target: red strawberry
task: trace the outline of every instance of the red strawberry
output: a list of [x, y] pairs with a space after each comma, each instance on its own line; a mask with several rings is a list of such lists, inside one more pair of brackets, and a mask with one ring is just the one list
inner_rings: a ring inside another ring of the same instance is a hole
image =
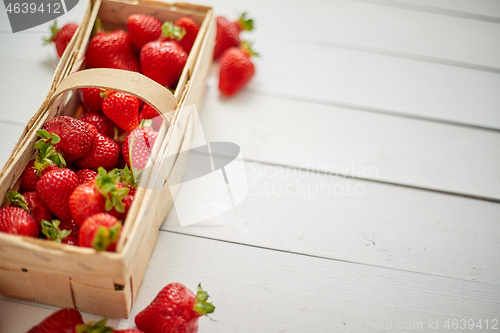
[[109, 170], [116, 166], [118, 159], [119, 152], [119, 148], [117, 144], [111, 139], [99, 133], [97, 133], [94, 141], [87, 154], [74, 162], [80, 168], [85, 168], [97, 170], [99, 167], [103, 167], [104, 169]]
[[115, 124], [108, 118], [104, 114], [100, 113], [93, 112], [89, 112], [82, 115], [79, 120], [95, 126], [97, 132], [110, 138], [113, 138], [115, 134]]
[[87, 218], [80, 227], [79, 236], [79, 245], [83, 247], [92, 247], [99, 251], [115, 251], [116, 244], [119, 238], [121, 228], [121, 224], [115, 217], [105, 213], [100, 213]]
[[180, 76], [187, 60], [187, 55], [180, 45], [174, 42], [164, 41], [155, 41], [147, 43], [142, 49], [140, 56], [141, 65], [143, 70], [143, 74], [163, 86], [171, 88]]
[[175, 25], [180, 27], [180, 28], [185, 30], [185, 34], [179, 42], [179, 43], [183, 48], [188, 55], [194, 43], [200, 28], [196, 22], [192, 19], [188, 17], [183, 17], [174, 22]]
[[108, 212], [110, 214], [114, 216], [118, 219], [122, 221], [126, 221], [127, 214], [132, 204], [134, 197], [135, 193], [135, 189], [130, 189], [129, 193], [122, 199], [124, 210], [123, 212], [119, 212], [114, 208]]
[[54, 215], [63, 220], [67, 220], [71, 218], [71, 215], [69, 207], [69, 199], [73, 191], [78, 185], [78, 178], [74, 172], [66, 168], [53, 168], [44, 173], [44, 174], [36, 186], [36, 192], [37, 196]]
[[70, 117], [64, 116], [59, 116], [46, 123], [42, 128], [49, 133], [57, 134], [60, 138], [60, 142], [55, 145], [56, 150], [62, 153], [66, 162], [71, 162], [85, 155], [89, 151], [97, 132], [96, 128], [92, 125]]
[[238, 47], [241, 42], [239, 35], [240, 32], [233, 23], [229, 21], [224, 17], [218, 16], [216, 19], [217, 26], [216, 33], [216, 41], [214, 49], [214, 60], [220, 57], [224, 51], [232, 47]]
[[35, 162], [35, 160], [30, 160], [27, 165], [21, 176], [21, 187], [23, 191], [23, 192], [34, 191], [36, 187], [36, 183], [38, 182], [41, 177], [41, 176], [37, 174], [37, 169], [34, 168]]
[[33, 237], [37, 237], [39, 232], [35, 221], [31, 215], [25, 210], [20, 207], [8, 207], [0, 208], [0, 232], [3, 232], [11, 234], [18, 235]]
[[44, 45], [49, 45], [47, 44], [55, 43], [56, 48], [58, 56], [61, 57], [63, 54], [68, 44], [78, 28], [78, 25], [73, 23], [69, 23], [63, 26], [61, 29], [57, 28], [57, 21], [55, 20], [53, 24], [50, 28], [51, 32], [51, 36], [48, 38], [43, 38], [44, 42]]
[[136, 315], [135, 319], [136, 327], [146, 333], [196, 333], [198, 330], [198, 318], [203, 315], [207, 315], [213, 312], [215, 308], [211, 303], [207, 302], [209, 296], [201, 287], [201, 285], [198, 286], [198, 291], [196, 295], [184, 285], [180, 283], [171, 283], [162, 289], [149, 306]]
[[122, 149], [122, 153], [125, 160], [130, 167], [138, 170], [142, 170], [146, 167], [148, 160], [154, 144], [159, 133], [148, 127], [134, 129], [126, 138], [123, 145]]
[[86, 183], [90, 181], [94, 181], [96, 178], [98, 174], [95, 170], [87, 169], [81, 169], [75, 172], [79, 180], [79, 183], [80, 185]]
[[100, 88], [80, 88], [79, 93], [83, 104], [87, 112], [97, 112], [102, 111], [102, 103], [104, 99], [101, 94], [104, 90]]
[[103, 103], [103, 111], [106, 116], [122, 129], [127, 132], [130, 132], [139, 126], [139, 103], [138, 98], [129, 94], [121, 92], [110, 92], [105, 99]]
[[45, 319], [40, 323], [34, 327], [30, 329], [27, 333], [77, 333], [76, 326], [79, 325], [84, 324], [83, 319], [79, 311], [71, 308], [65, 308], [67, 309], [62, 309], [54, 313]]
[[87, 67], [92, 68], [113, 68], [140, 72], [140, 68], [132, 50], [128, 34], [122, 30], [118, 30], [111, 32], [100, 32], [91, 39], [86, 52]]
[[68, 236], [62, 239], [62, 243], [70, 245], [73, 245], [78, 246], [79, 227], [75, 224], [73, 220], [68, 220], [64, 221], [61, 221], [61, 222], [59, 226], [60, 230], [70, 230], [71, 232]]
[[249, 31], [253, 30], [254, 26], [253, 25], [253, 19], [249, 19], [246, 17], [246, 13], [242, 13], [242, 14], [239, 19], [231, 23], [235, 26], [235, 27], [238, 32], [240, 32], [243, 30]]
[[128, 17], [127, 23], [127, 27], [130, 39], [131, 44], [139, 49], [140, 49], [148, 42], [156, 40], [160, 37], [162, 24], [156, 17], [139, 14], [135, 14]]
[[36, 223], [40, 234], [42, 231], [42, 225], [41, 227], [42, 220], [48, 220], [52, 219], [52, 214], [48, 208], [38, 199], [35, 192], [27, 192], [22, 195], [15, 191], [10, 190], [6, 195], [7, 200], [9, 201], [12, 206], [21, 208], [27, 211], [32, 216]]
[[126, 196], [130, 189], [124, 187], [118, 180], [118, 176], [116, 172], [112, 171], [108, 173], [102, 168], [99, 168], [99, 173], [95, 181], [91, 181], [76, 187], [71, 196], [69, 203], [72, 217], [75, 223], [80, 226], [89, 217], [98, 213], [104, 212], [108, 212], [115, 208], [116, 215], [124, 212], [124, 204], [122, 201]]
[[163, 122], [163, 118], [154, 108], [147, 104], [146, 104], [141, 111], [139, 115], [139, 119], [142, 120], [147, 119], [151, 119], [153, 123], [152, 126], [155, 131], [159, 131], [162, 123]]
[[253, 76], [255, 72], [255, 67], [249, 57], [255, 54], [247, 43], [241, 43], [244, 45], [244, 49], [234, 47], [229, 49], [224, 52], [220, 59], [219, 89], [222, 94], [227, 96], [231, 96], [235, 94], [245, 87]]

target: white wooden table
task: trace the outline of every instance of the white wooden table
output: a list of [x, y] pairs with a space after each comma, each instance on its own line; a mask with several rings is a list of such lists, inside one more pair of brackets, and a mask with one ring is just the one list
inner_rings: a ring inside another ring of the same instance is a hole
[[[217, 307], [212, 321], [202, 317], [199, 332], [339, 332], [392, 331], [439, 332], [458, 331], [465, 319], [467, 332], [500, 331], [500, 96], [500, 1], [490, 0], [318, 0], [287, 2], [210, 0], [197, 2], [214, 6], [218, 14], [233, 16], [245, 9], [256, 20], [257, 30], [247, 36], [263, 56], [255, 60], [258, 74], [244, 91], [230, 100], [218, 97], [216, 67], [210, 80], [201, 122], [209, 141], [230, 141], [241, 146], [247, 169], [249, 194], [244, 202], [228, 213], [189, 227], [179, 228], [174, 210], [165, 222], [129, 320], [109, 320], [117, 328], [134, 327], [133, 317], [149, 303], [164, 285], [178, 280], [193, 289], [201, 281]], [[0, 21], [0, 133], [0, 163], [5, 162], [24, 125], [39, 106], [47, 92], [57, 60], [53, 47], [42, 48], [40, 38], [48, 33], [47, 24], [13, 35], [2, 7]], [[58, 309], [44, 304], [0, 298], [0, 333], [23, 332]], [[61, 18], [60, 22], [80, 21], [85, 4], [82, 0], [76, 8]], [[84, 313], [85, 320], [100, 317]], [[470, 319], [474, 320], [474, 329], [469, 329]]]

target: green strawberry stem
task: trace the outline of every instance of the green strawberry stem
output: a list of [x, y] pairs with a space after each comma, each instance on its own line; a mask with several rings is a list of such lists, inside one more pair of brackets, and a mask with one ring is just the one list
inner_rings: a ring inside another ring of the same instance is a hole
[[56, 220], [52, 220], [51, 222], [44, 220], [41, 221], [42, 228], [42, 232], [47, 238], [47, 239], [60, 243], [62, 242], [60, 241], [71, 234], [71, 230], [63, 230], [59, 229], [60, 221]]
[[243, 30], [250, 31], [254, 29], [253, 20], [254, 19], [250, 19], [246, 18], [247, 13], [243, 12], [240, 17], [237, 21], [242, 29]]
[[54, 20], [53, 24], [50, 27], [51, 36], [47, 38], [48, 37], [43, 37], [42, 39], [44, 43], [42, 44], [44, 45], [48, 45], [52, 43], [55, 39], [57, 34], [60, 30], [57, 26], [57, 20]]
[[6, 194], [7, 201], [8, 200], [13, 206], [21, 208], [25, 210], [29, 213], [30, 211], [24, 198], [21, 194], [16, 191], [12, 190]]
[[165, 22], [162, 26], [162, 36], [164, 37], [168, 37], [180, 40], [183, 38], [186, 33], [185, 29], [173, 24], [172, 22]]
[[119, 180], [124, 186], [128, 187], [132, 187], [136, 188], [137, 186], [137, 182], [142, 171], [137, 170], [136, 168], [132, 168], [132, 172], [130, 169], [126, 164], [124, 168], [125, 169], [114, 169], [110, 172], [112, 172], [118, 175], [119, 179]]
[[194, 307], [194, 311], [199, 314], [199, 316], [205, 315], [208, 316], [208, 314], [213, 313], [215, 309], [215, 306], [211, 303], [207, 301], [207, 300], [209, 296], [207, 292], [203, 290], [200, 283], [198, 286], [198, 288], [196, 296], [196, 301]]
[[111, 333], [115, 331], [112, 327], [108, 327], [106, 326], [107, 318], [106, 318], [96, 322], [90, 322], [86, 324], [80, 324], [75, 327], [77, 332], [80, 333]]
[[38, 130], [37, 135], [42, 138], [36, 142], [34, 148], [35, 150], [39, 150], [39, 154], [36, 156], [34, 167], [37, 171], [37, 175], [41, 175], [43, 170], [48, 167], [54, 165], [63, 168], [66, 166], [66, 162], [63, 156], [55, 149], [54, 145], [60, 142], [61, 138], [57, 134], [53, 133], [51, 134], [44, 130]]
[[240, 49], [244, 52], [250, 57], [254, 56], [259, 57], [260, 55], [252, 49], [253, 42], [248, 41], [244, 40], [246, 41], [242, 41], [240, 45]]
[[98, 191], [103, 195], [106, 201], [105, 204], [105, 209], [108, 211], [114, 208], [119, 212], [122, 213], [125, 211], [124, 205], [122, 201], [126, 196], [130, 189], [126, 187], [118, 188], [117, 184], [119, 180], [119, 175], [115, 172], [113, 170], [107, 173], [105, 169], [99, 166], [97, 177], [95, 181], [95, 186]]
[[153, 126], [153, 120], [151, 119], [142, 119], [140, 123], [139, 127], [144, 128], [152, 128]]
[[102, 226], [99, 226], [93, 244], [92, 242], [92, 247], [98, 251], [104, 251], [113, 243], [117, 241], [121, 227], [121, 223], [119, 222], [113, 226], [108, 229]]

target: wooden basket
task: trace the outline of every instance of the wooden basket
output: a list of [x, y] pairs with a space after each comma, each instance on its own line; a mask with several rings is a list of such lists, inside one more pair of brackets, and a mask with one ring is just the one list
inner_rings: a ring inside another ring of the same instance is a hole
[[[49, 95], [30, 122], [0, 174], [0, 198], [9, 190], [18, 188], [20, 175], [33, 155], [33, 148], [37, 138], [36, 131], [46, 122], [60, 115], [74, 116], [78, 113], [79, 95], [74, 88], [97, 87], [128, 92], [142, 99], [163, 114], [165, 120], [161, 128], [147, 168], [143, 175], [123, 228], [116, 252], [97, 252], [91, 249], [50, 242], [45, 240], [0, 233], [0, 294], [10, 297], [33, 300], [62, 307], [70, 307], [108, 317], [127, 318], [142, 281], [150, 257], [156, 242], [160, 226], [170, 210], [176, 193], [170, 193], [168, 186], [156, 190], [147, 184], [158, 183], [158, 176], [164, 184], [170, 181], [177, 183], [182, 179], [187, 161], [179, 158], [164, 158], [189, 148], [194, 126], [191, 117], [184, 107], [194, 104], [200, 111], [205, 89], [205, 82], [211, 65], [215, 40], [215, 23], [212, 8], [188, 4], [169, 4], [157, 1], [132, 2], [109, 0], [96, 0], [90, 2], [80, 29], [72, 41], [73, 48], [63, 55], [64, 64], [60, 64]], [[173, 21], [183, 16], [191, 16], [200, 26], [200, 31], [188, 59], [174, 94], [141, 74], [121, 70], [103, 69], [83, 70], [85, 53], [96, 16], [102, 20], [105, 29], [124, 28], [128, 16], [133, 13], [153, 15], [164, 21]]]

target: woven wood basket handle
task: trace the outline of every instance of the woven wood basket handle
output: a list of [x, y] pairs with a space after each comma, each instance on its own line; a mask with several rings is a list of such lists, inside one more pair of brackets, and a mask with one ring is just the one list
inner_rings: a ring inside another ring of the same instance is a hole
[[71, 74], [62, 80], [51, 98], [49, 105], [60, 95], [67, 91], [79, 88], [87, 88], [87, 87], [108, 89], [121, 91], [135, 96], [141, 99], [146, 103], [150, 105], [161, 114], [170, 126], [173, 113], [177, 105], [177, 101], [173, 94], [167, 89], [154, 81], [139, 73], [125, 70], [99, 68], [101, 69], [92, 69], [82, 70]]

